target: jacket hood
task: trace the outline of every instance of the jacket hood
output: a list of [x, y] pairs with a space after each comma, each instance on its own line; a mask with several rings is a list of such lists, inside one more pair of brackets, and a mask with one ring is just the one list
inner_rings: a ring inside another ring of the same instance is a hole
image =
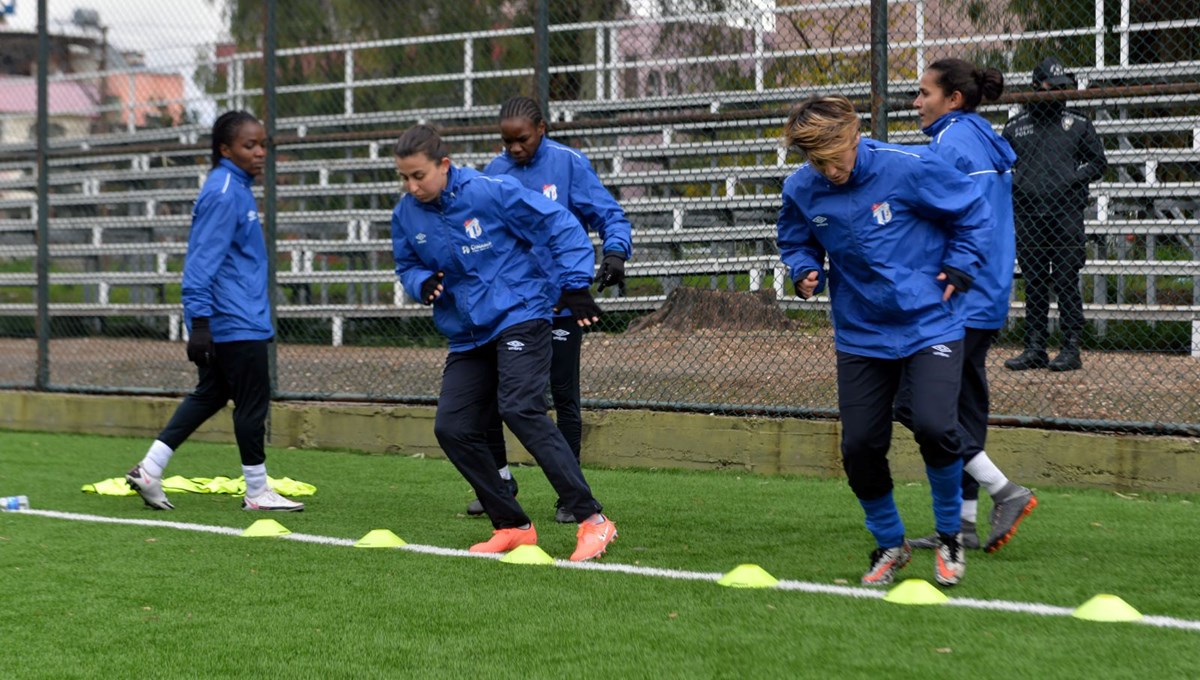
[[964, 125], [974, 130], [978, 139], [982, 141], [979, 147], [987, 156], [987, 160], [992, 167], [1005, 171], [1014, 165], [1017, 157], [1015, 152], [1007, 141], [1001, 135], [997, 134], [987, 120], [975, 113], [965, 113], [958, 111], [952, 111], [943, 115], [927, 128], [921, 131], [935, 140], [953, 124]]
[[222, 158], [219, 162], [217, 167], [223, 168], [227, 170], [236, 178], [246, 186], [251, 186], [254, 181], [254, 177], [239, 167], [230, 160], [226, 158]]

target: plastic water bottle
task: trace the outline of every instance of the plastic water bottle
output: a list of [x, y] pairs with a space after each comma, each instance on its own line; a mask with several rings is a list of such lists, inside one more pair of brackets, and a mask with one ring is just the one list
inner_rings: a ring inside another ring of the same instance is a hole
[[27, 496], [22, 495], [20, 496], [12, 496], [0, 498], [0, 511], [9, 512], [16, 512], [28, 510], [30, 506]]

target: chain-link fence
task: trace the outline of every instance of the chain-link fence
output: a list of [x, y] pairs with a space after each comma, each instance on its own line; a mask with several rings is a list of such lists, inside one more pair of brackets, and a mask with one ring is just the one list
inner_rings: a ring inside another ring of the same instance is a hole
[[[219, 111], [243, 107], [266, 119], [274, 138], [261, 210], [275, 258], [277, 392], [281, 397], [430, 401], [436, 396], [446, 349], [425, 308], [404, 292], [393, 272], [389, 219], [399, 191], [390, 149], [400, 131], [420, 121], [441, 127], [457, 164], [482, 168], [500, 151], [499, 104], [517, 94], [545, 99], [550, 138], [584, 151], [634, 227], [627, 287], [599, 295], [607, 316], [584, 340], [582, 378], [585, 406], [690, 409], [729, 414], [837, 415], [829, 299], [800, 300], [780, 262], [774, 233], [782, 181], [801, 161], [778, 145], [788, 106], [811, 93], [843, 93], [859, 105], [870, 132], [896, 143], [927, 144], [922, 113], [913, 106], [926, 73], [942, 58], [960, 58], [1003, 74], [1004, 92], [977, 109], [1019, 153], [1014, 176], [1017, 273], [1009, 316], [988, 358], [993, 412], [999, 422], [1200, 433], [1200, 5], [1138, 0], [842, 0], [814, 2], [775, 0], [473, 0], [462, 2], [180, 0], [167, 11], [151, 2], [49, 3], [41, 48], [35, 3], [18, 0], [0, 36], [0, 386], [59, 390], [179, 393], [194, 385], [194, 368], [184, 360], [180, 279], [193, 201], [210, 165], [209, 126]], [[45, 64], [46, 167], [37, 173], [38, 62]], [[39, 181], [44, 184], [45, 224], [38, 222]]]

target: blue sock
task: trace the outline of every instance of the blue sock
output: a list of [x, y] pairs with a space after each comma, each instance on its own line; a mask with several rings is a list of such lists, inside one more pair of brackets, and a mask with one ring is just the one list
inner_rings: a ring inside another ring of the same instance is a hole
[[870, 500], [858, 499], [866, 514], [866, 527], [873, 534], [879, 548], [890, 548], [902, 545], [905, 533], [905, 528], [895, 505], [892, 492], [890, 491], [883, 496]]
[[925, 467], [930, 484], [936, 531], [940, 534], [955, 535], [961, 531], [961, 509], [962, 505], [961, 486], [963, 463], [961, 458], [951, 464], [941, 468]]

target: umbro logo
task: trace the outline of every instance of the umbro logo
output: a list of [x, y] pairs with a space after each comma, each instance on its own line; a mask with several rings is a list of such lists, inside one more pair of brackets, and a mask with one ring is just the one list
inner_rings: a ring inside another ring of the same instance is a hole
[[567, 341], [571, 334], [570, 331], [561, 329], [554, 329], [552, 332], [552, 339], [556, 341]]
[[812, 220], [814, 227], [822, 227], [827, 226], [828, 222], [827, 218], [824, 216], [817, 216]]
[[425, 244], [427, 241], [427, 235], [423, 232], [416, 234], [415, 239], [418, 244]]
[[509, 351], [522, 351], [526, 344], [518, 340], [514, 340], [506, 343], [506, 345]]
[[259, 216], [256, 210], [249, 210], [246, 215], [248, 222], [255, 222], [259, 220]]
[[949, 358], [953, 350], [947, 346], [942, 344], [938, 344], [931, 348], [932, 353], [936, 356], [947, 358]]

